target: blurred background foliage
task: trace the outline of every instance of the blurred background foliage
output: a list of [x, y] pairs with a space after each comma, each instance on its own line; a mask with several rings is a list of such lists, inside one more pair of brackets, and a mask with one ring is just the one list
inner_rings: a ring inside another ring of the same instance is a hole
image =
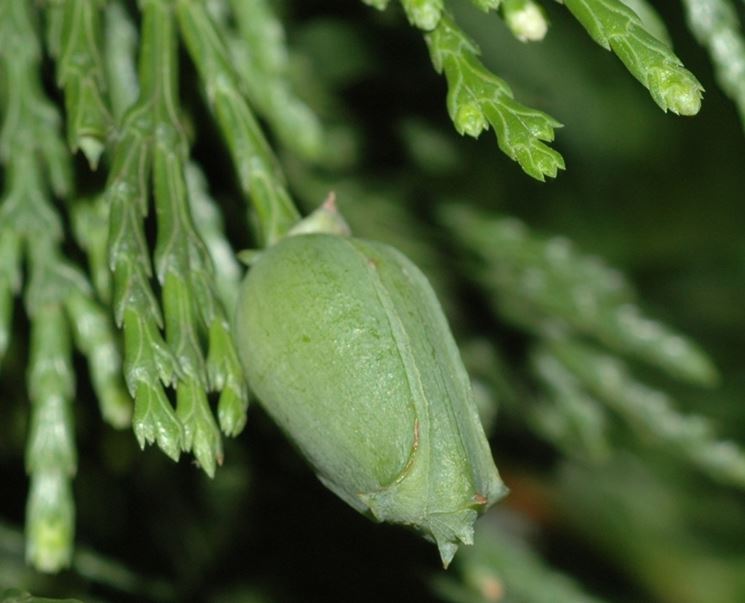
[[[445, 307], [471, 373], [495, 457], [511, 494], [478, 523], [475, 547], [462, 549], [448, 573], [440, 570], [433, 548], [406, 531], [364, 520], [325, 490], [256, 404], [242, 436], [224, 443], [225, 462], [211, 480], [184, 458], [176, 465], [153, 447], [140, 452], [130, 431], [117, 432], [101, 422], [82, 358], [75, 358], [78, 387], [74, 403], [79, 468], [74, 482], [76, 548], [70, 569], [49, 576], [25, 565], [23, 526], [28, 485], [23, 458], [30, 413], [25, 381], [29, 320], [15, 313], [11, 346], [0, 369], [0, 587], [87, 601], [209, 601], [213, 602], [450, 601], [457, 603], [561, 603], [565, 602], [736, 603], [745, 600], [745, 457], [739, 448], [745, 438], [743, 349], [745, 345], [745, 138], [736, 107], [718, 87], [707, 51], [696, 43], [679, 3], [654, 2], [678, 54], [706, 88], [702, 112], [692, 119], [662, 113], [614, 56], [596, 46], [561, 5], [545, 2], [550, 29], [542, 43], [518, 43], [497, 14], [485, 15], [463, 0], [449, 3], [462, 28], [480, 45], [484, 64], [509, 82], [519, 100], [563, 122], [554, 145], [564, 156], [567, 170], [546, 184], [533, 181], [500, 152], [492, 135], [475, 140], [455, 134], [445, 108], [446, 83], [432, 70], [426, 45], [396, 6], [379, 13], [359, 3], [285, 0], [273, 4], [284, 24], [291, 54], [275, 90], [257, 89], [249, 96], [272, 126], [271, 107], [291, 91], [319, 116], [323, 129], [309, 135], [267, 128], [294, 195], [308, 213], [332, 190], [356, 235], [393, 244], [414, 260], [431, 279]], [[203, 167], [235, 250], [255, 246], [225, 149], [198, 90], [195, 67], [183, 56], [180, 94], [196, 161]], [[81, 188], [100, 189], [102, 180], [79, 160], [74, 169]], [[44, 81], [48, 95], [61, 102], [50, 72]], [[3, 601], [31, 601], [18, 592], [3, 594]], [[71, 241], [65, 242], [73, 257], [84, 257]]]

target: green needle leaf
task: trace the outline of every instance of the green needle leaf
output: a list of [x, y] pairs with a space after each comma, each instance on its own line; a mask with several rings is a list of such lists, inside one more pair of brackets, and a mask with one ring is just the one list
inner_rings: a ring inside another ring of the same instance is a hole
[[[29, 276], [25, 294], [25, 305], [31, 332], [30, 355], [26, 376], [31, 408], [25, 461], [30, 480], [26, 517], [27, 559], [37, 570], [53, 573], [69, 566], [72, 554], [75, 514], [71, 486], [77, 463], [72, 404], [75, 388], [68, 312], [78, 299], [87, 302], [74, 318], [76, 331], [84, 342], [116, 357], [113, 341], [105, 342], [101, 324], [108, 322], [91, 298], [91, 287], [81, 272], [62, 255], [60, 246], [63, 236], [63, 225], [51, 201], [51, 193], [65, 198], [72, 189], [70, 155], [59, 134], [59, 114], [44, 94], [40, 77], [41, 58], [32, 5], [24, 0], [10, 0], [0, 4], [0, 69], [10, 86], [3, 93], [5, 114], [0, 137], [0, 160], [3, 164], [5, 189], [0, 207], [0, 340], [6, 340], [10, 305], [21, 284], [18, 271], [23, 251]], [[66, 42], [63, 14], [50, 6], [50, 37], [53, 52], [59, 53]], [[99, 355], [97, 366], [93, 367], [94, 380], [103, 386], [112, 378], [119, 379], [119, 368]], [[0, 341], [0, 353], [6, 342]]]
[[141, 447], [148, 443], [157, 442], [169, 456], [177, 460], [181, 445], [181, 426], [160, 385], [159, 380], [166, 384], [173, 382], [179, 369], [175, 359], [163, 340], [156, 326], [132, 309], [126, 309], [123, 319], [125, 358], [124, 361], [124, 373], [128, 389], [135, 402], [133, 426]]
[[[121, 133], [114, 149], [111, 170], [104, 197], [108, 206], [109, 230], [108, 252], [110, 268], [114, 271], [113, 303], [116, 322], [124, 331], [124, 375], [130, 395], [134, 398], [133, 429], [140, 446], [155, 443], [173, 460], [178, 460], [183, 444], [183, 428], [162, 386], [176, 383], [182, 372], [179, 359], [165, 342], [161, 333], [163, 322], [159, 304], [152, 290], [150, 280], [152, 273], [150, 251], [144, 234], [142, 220], [148, 213], [150, 176], [154, 160], [154, 134], [159, 124], [158, 118], [170, 112], [162, 110], [163, 87], [175, 84], [174, 58], [175, 40], [169, 8], [162, 2], [152, 0], [142, 3], [143, 15], [140, 75], [141, 93], [136, 103], [130, 107], [122, 118]], [[109, 80], [130, 101], [139, 87], [131, 79], [131, 40], [124, 20], [124, 29], [115, 25], [118, 9], [114, 8], [107, 15], [107, 25], [115, 39], [108, 41], [106, 62]], [[177, 136], [168, 140], [176, 153], [186, 145]], [[121, 114], [121, 103], [115, 110]]]
[[555, 177], [559, 169], [565, 169], [564, 161], [561, 155], [542, 141], [553, 142], [554, 132], [561, 124], [546, 114], [516, 102], [508, 85], [485, 68], [478, 59], [479, 49], [457, 26], [449, 17], [443, 16], [437, 28], [426, 37], [432, 60], [436, 70], [444, 73], [448, 83], [448, 111], [458, 132], [476, 137], [490, 125], [494, 128], [500, 149], [510, 158], [517, 161], [526, 173], [538, 180], [544, 181], [546, 176]]

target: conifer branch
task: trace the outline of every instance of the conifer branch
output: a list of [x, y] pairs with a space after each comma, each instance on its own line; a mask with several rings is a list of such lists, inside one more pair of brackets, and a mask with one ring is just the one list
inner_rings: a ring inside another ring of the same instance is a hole
[[256, 0], [250, 3], [239, 0], [229, 0], [237, 29], [237, 36], [226, 26], [221, 29], [227, 33], [226, 40], [236, 71], [252, 105], [259, 114], [265, 118], [282, 143], [301, 157], [313, 161], [318, 161], [322, 156], [326, 142], [319, 119], [308, 106], [296, 96], [289, 80], [289, 59], [282, 25], [267, 0]]
[[555, 237], [546, 239], [533, 235], [517, 220], [506, 218], [491, 218], [460, 206], [450, 206], [443, 211], [443, 222], [449, 226], [470, 251], [478, 255], [482, 263], [477, 269], [481, 279], [491, 287], [496, 305], [503, 316], [543, 337], [559, 332], [573, 332], [594, 338], [611, 349], [657, 366], [675, 376], [695, 383], [712, 384], [718, 379], [716, 371], [710, 360], [694, 343], [660, 323], [644, 316], [635, 303], [632, 289], [619, 272], [604, 265], [599, 259], [581, 254], [566, 239]]
[[684, 0], [689, 27], [699, 42], [707, 48], [714, 66], [718, 82], [722, 89], [736, 103], [742, 122], [745, 127], [745, 42], [735, 7], [729, 0]]
[[[111, 208], [110, 255], [115, 274], [115, 301], [119, 323], [124, 325], [126, 373], [135, 404], [134, 429], [141, 446], [154, 441], [175, 460], [181, 451], [193, 451], [203, 469], [211, 476], [222, 459], [222, 443], [206, 397], [208, 391], [221, 391], [218, 412], [223, 431], [234, 436], [245, 424], [247, 392], [230, 333], [227, 318], [216, 289], [213, 262], [193, 222], [186, 180], [188, 145], [181, 121], [177, 90], [177, 34], [173, 3], [163, 0], [143, 1], [143, 31], [138, 102], [125, 114], [107, 192]], [[158, 218], [158, 237], [154, 256], [155, 274], [162, 288], [164, 321], [149, 282], [151, 274], [149, 251], [143, 237], [141, 217], [148, 210], [150, 177], [154, 188], [154, 202]], [[175, 385], [177, 405], [175, 411], [164, 394], [163, 385]], [[206, 355], [201, 344], [204, 335], [209, 339]], [[120, 64], [117, 71], [126, 71], [126, 65]], [[159, 329], [165, 329], [165, 341]]]
[[602, 405], [589, 393], [583, 389], [582, 384], [575, 376], [565, 369], [553, 355], [534, 350], [530, 359], [531, 367], [545, 388], [545, 399], [541, 400], [536, 407], [528, 409], [530, 424], [569, 457], [577, 457], [596, 462], [600, 462], [608, 457], [611, 447], [608, 430], [608, 417]]
[[[505, 82], [487, 70], [478, 59], [479, 49], [457, 26], [451, 16], [447, 15], [444, 0], [400, 0], [410, 24], [429, 34], [425, 37], [437, 73], [444, 73], [448, 83], [448, 110], [458, 133], [477, 137], [490, 125], [494, 128], [502, 152], [518, 162], [526, 173], [543, 182], [546, 175], [555, 177], [559, 169], [564, 169], [563, 157], [540, 141], [554, 141], [553, 129], [562, 125], [546, 114], [522, 105], [514, 100], [512, 91]], [[519, 6], [513, 1], [504, 6], [501, 0], [472, 0], [477, 7], [486, 12], [502, 6], [507, 23], [521, 41], [540, 39], [545, 35], [545, 21], [533, 2], [527, 8], [531, 15], [531, 23], [527, 25], [521, 17], [527, 5], [521, 0]], [[386, 9], [390, 0], [362, 0], [380, 11]], [[511, 17], [520, 13], [516, 20]]]
[[87, 358], [90, 376], [102, 416], [107, 423], [119, 429], [129, 426], [132, 415], [132, 405], [131, 400], [122, 386], [122, 366], [118, 340], [114, 332], [109, 315], [88, 295], [84, 295], [78, 290], [68, 296], [64, 304], [67, 315], [75, 337], [76, 345]]
[[[151, 102], [143, 85], [143, 94], [123, 118], [120, 135], [112, 154], [112, 164], [105, 194], [106, 203], [109, 207], [109, 265], [113, 273], [113, 304], [117, 325], [124, 328], [124, 368], [128, 389], [135, 402], [134, 429], [141, 446], [155, 441], [172, 459], [178, 459], [181, 449], [182, 427], [169, 403], [162, 385], [174, 383], [179, 369], [176, 360], [159, 332], [163, 324], [159, 305], [150, 285], [152, 270], [148, 248], [141, 222], [148, 210], [148, 187], [152, 156], [149, 139], [152, 126], [150, 111]], [[143, 41], [143, 53], [152, 52], [149, 38]]]
[[631, 74], [647, 88], [655, 102], [665, 111], [669, 110], [679, 115], [694, 115], [700, 110], [703, 88], [694, 75], [687, 70], [671, 48], [647, 31], [636, 13], [620, 0], [565, 0], [565, 5], [587, 31], [594, 41], [607, 50], [612, 50], [624, 64]]
[[508, 85], [485, 68], [478, 58], [478, 48], [457, 26], [450, 17], [443, 17], [434, 31], [426, 36], [433, 64], [438, 72], [444, 73], [448, 83], [448, 111], [457, 131], [476, 138], [491, 125], [495, 132], [501, 150], [509, 157], [518, 162], [524, 171], [537, 180], [544, 181], [546, 176], [555, 177], [559, 169], [565, 169], [564, 161], [559, 153], [544, 143], [554, 141], [554, 132], [561, 124], [543, 112], [524, 106], [515, 100]]
[[56, 0], [61, 6], [62, 18], [59, 54], [57, 62], [58, 85], [65, 91], [68, 143], [73, 152], [81, 148], [92, 169], [96, 169], [100, 156], [104, 149], [113, 125], [111, 114], [104, 98], [106, 91], [101, 43], [101, 0]]
[[233, 251], [225, 235], [221, 209], [216, 200], [210, 196], [206, 176], [198, 165], [192, 161], [187, 164], [185, 174], [190, 210], [194, 220], [194, 225], [206, 247], [215, 271], [214, 277], [216, 290], [221, 301], [226, 310], [227, 315], [231, 316], [235, 307], [242, 271]]
[[103, 302], [107, 304], [111, 302], [112, 290], [112, 275], [109, 268], [108, 254], [109, 210], [105, 197], [100, 195], [93, 199], [78, 200], [71, 208], [71, 222], [74, 237], [78, 244], [86, 253], [88, 261], [88, 271], [97, 297]]
[[[31, 420], [26, 453], [26, 468], [31, 478], [26, 513], [27, 559], [43, 572], [55, 572], [69, 565], [72, 557], [74, 526], [74, 504], [70, 482], [76, 471], [77, 462], [72, 409], [72, 399], [74, 392], [74, 373], [71, 365], [69, 332], [62, 309], [58, 303], [47, 303], [31, 309], [31, 351], [28, 373], [28, 386], [32, 407]], [[44, 266], [34, 270], [45, 270]]]
[[745, 451], [733, 441], [722, 440], [717, 437], [709, 421], [700, 415], [686, 415], [679, 412], [667, 394], [636, 381], [629, 373], [622, 361], [602, 353], [591, 347], [566, 339], [551, 341], [550, 350], [560, 361], [592, 394], [605, 403], [634, 428], [644, 434], [651, 434], [668, 448], [695, 465], [715, 479], [745, 489]]
[[[31, 326], [31, 342], [27, 378], [31, 410], [25, 465], [31, 478], [27, 510], [27, 559], [41, 571], [56, 572], [70, 564], [74, 527], [74, 507], [71, 486], [77, 463], [72, 407], [75, 388], [72, 364], [71, 321], [82, 332], [80, 340], [83, 351], [91, 352], [92, 345], [106, 351], [106, 362], [92, 369], [104, 417], [119, 424], [129, 414], [129, 401], [123, 393], [119, 377], [121, 368], [114, 338], [103, 312], [94, 301], [87, 279], [61, 253], [62, 223], [52, 202], [52, 195], [64, 197], [71, 192], [70, 157], [59, 135], [59, 116], [42, 91], [40, 76], [41, 48], [34, 24], [34, 15], [29, 4], [21, 0], [10, 0], [0, 4], [0, 68], [7, 78], [6, 109], [0, 137], [0, 161], [5, 169], [5, 188], [0, 207], [0, 328], [2, 348], [7, 342], [7, 322], [13, 296], [21, 291], [20, 266], [22, 255], [26, 259], [28, 279], [25, 289], [25, 307]], [[73, 315], [67, 314], [74, 306], [80, 310]], [[92, 329], [91, 316], [97, 319]], [[116, 406], [116, 413], [107, 412]]]
[[242, 93], [225, 44], [213, 21], [200, 2], [192, 0], [177, 0], [176, 7], [181, 33], [189, 54], [196, 65], [207, 100], [226, 141], [234, 163], [243, 192], [251, 199], [258, 218], [262, 243], [271, 244], [283, 236], [300, 217], [288, 193], [279, 165], [261, 131]]
[[110, 91], [111, 110], [116, 123], [120, 122], [127, 110], [136, 102], [139, 90], [138, 74], [135, 60], [138, 40], [138, 32], [119, 0], [110, 1], [106, 2], [104, 17], [104, 63], [107, 87]]

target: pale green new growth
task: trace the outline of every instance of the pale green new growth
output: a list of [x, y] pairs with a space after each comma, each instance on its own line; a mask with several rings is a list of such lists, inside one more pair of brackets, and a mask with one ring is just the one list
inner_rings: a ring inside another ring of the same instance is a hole
[[101, 0], [60, 0], [50, 4], [50, 10], [61, 10], [61, 28], [59, 32], [60, 45], [57, 60], [58, 83], [65, 91], [68, 143], [73, 151], [81, 149], [93, 170], [97, 167], [100, 156], [104, 149], [108, 135], [113, 125], [111, 115], [104, 98], [106, 86], [101, 48]]
[[27, 561], [42, 572], [56, 572], [70, 564], [74, 534], [74, 519], [75, 511], [69, 477], [59, 472], [51, 470], [39, 472], [31, 481], [26, 510]]
[[505, 23], [516, 38], [522, 42], [539, 41], [543, 40], [548, 30], [548, 22], [541, 6], [533, 0], [505, 0], [501, 5], [503, 19]]
[[546, 176], [555, 177], [559, 169], [564, 169], [564, 161], [561, 155], [543, 142], [554, 140], [554, 129], [562, 125], [543, 112], [527, 107], [515, 101], [511, 90], [505, 82], [487, 70], [478, 59], [479, 49], [457, 26], [451, 18], [443, 16], [437, 28], [426, 37], [433, 64], [438, 72], [444, 72], [448, 85], [447, 105], [450, 116], [458, 132], [476, 137], [491, 125], [494, 129], [500, 147], [505, 154], [517, 161], [526, 173], [542, 182]]
[[430, 31], [436, 28], [442, 15], [444, 8], [444, 0], [400, 0], [409, 21], [413, 25], [425, 31]]
[[718, 439], [707, 419], [697, 415], [685, 415], [676, 410], [670, 397], [663, 392], [647, 386], [635, 380], [628, 372], [623, 362], [584, 344], [562, 339], [550, 343], [550, 350], [565, 366], [592, 394], [605, 403], [637, 430], [653, 435], [660, 441], [716, 479], [745, 489], [745, 452], [735, 442]]
[[741, 119], [745, 125], [745, 43], [736, 10], [729, 0], [684, 0], [689, 26], [699, 42], [707, 47], [716, 71], [718, 82], [727, 95], [736, 103]]
[[632, 74], [646, 87], [657, 104], [665, 111], [669, 110], [680, 115], [694, 115], [700, 110], [703, 88], [694, 75], [684, 68], [682, 63], [669, 46], [657, 39], [645, 29], [637, 14], [620, 0], [565, 0], [565, 4], [594, 40], [605, 49], [613, 51]]

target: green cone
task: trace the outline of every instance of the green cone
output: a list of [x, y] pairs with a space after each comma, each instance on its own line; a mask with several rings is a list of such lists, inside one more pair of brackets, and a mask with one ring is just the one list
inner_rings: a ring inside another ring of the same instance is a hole
[[427, 279], [413, 263], [390, 246], [347, 237], [323, 234], [302, 234], [284, 239], [260, 255], [242, 286], [236, 321], [239, 350], [251, 386], [266, 409], [307, 458], [324, 484], [357, 510], [371, 514], [376, 520], [409, 525], [437, 543], [444, 565], [448, 565], [460, 544], [471, 544], [475, 518], [505, 493], [472, 399], [469, 379], [441, 308]]

